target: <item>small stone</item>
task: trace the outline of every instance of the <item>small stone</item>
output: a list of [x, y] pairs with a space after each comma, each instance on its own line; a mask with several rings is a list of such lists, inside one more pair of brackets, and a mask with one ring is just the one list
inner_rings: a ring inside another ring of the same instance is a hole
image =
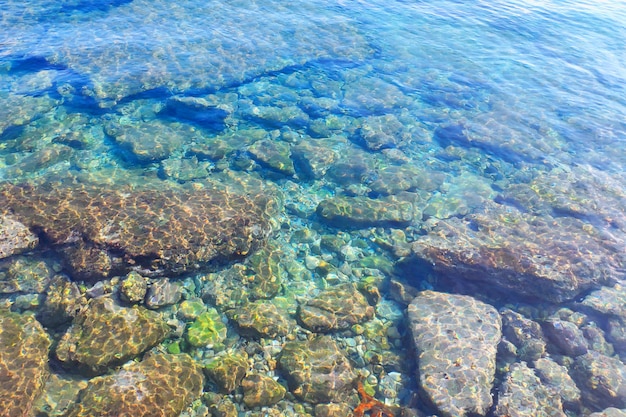
[[326, 404], [317, 404], [315, 407], [315, 417], [343, 417], [350, 416], [352, 412], [352, 408], [348, 404], [342, 403], [330, 403]]
[[146, 296], [145, 303], [148, 308], [157, 309], [166, 306], [175, 304], [182, 298], [182, 287], [177, 283], [172, 283], [166, 277], [153, 283], [148, 289]]
[[546, 345], [541, 327], [537, 322], [533, 321], [514, 311], [509, 309], [503, 309], [501, 313], [503, 325], [503, 335], [516, 346], [519, 358], [523, 361], [533, 361], [545, 355], [546, 351]]
[[258, 374], [252, 374], [243, 379], [241, 384], [243, 388], [244, 394], [243, 400], [247, 407], [252, 408], [274, 405], [284, 398], [286, 391], [286, 389], [272, 378]]
[[144, 300], [148, 288], [146, 279], [136, 272], [131, 270], [125, 277], [121, 284], [120, 291], [121, 298], [125, 301], [135, 304]]

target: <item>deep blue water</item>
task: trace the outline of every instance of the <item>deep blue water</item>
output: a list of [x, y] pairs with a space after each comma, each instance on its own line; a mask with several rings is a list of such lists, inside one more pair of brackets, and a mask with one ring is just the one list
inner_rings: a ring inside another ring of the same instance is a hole
[[[556, 206], [550, 216], [579, 218], [594, 226], [623, 263], [626, 211], [626, 1], [402, 1], [388, 0], [292, 1], [214, 0], [27, 1], [0, 0], [0, 181], [21, 181], [78, 174], [94, 178], [155, 176], [166, 181], [196, 181], [224, 172], [252, 172], [285, 191], [290, 227], [325, 230], [314, 216], [301, 215], [329, 195], [366, 195], [374, 198], [385, 193], [371, 187], [386, 168], [400, 165], [443, 175], [444, 181], [429, 195], [419, 194], [428, 218], [459, 218], [480, 211], [487, 201], [504, 201], [524, 213], [545, 214], [538, 205], [497, 195], [511, 185], [539, 182]], [[249, 146], [255, 141], [251, 133], [292, 144], [325, 140], [340, 162], [319, 177], [296, 166], [295, 176], [277, 174], [262, 164], [250, 164]], [[144, 125], [171, 126], [177, 139], [162, 155], [146, 157], [114, 134], [119, 127]], [[201, 113], [170, 105], [173, 97], [205, 99], [211, 109]], [[370, 147], [361, 133], [364, 123], [396, 138]], [[216, 140], [228, 143], [223, 154], [197, 152], [193, 147], [205, 139], [210, 149]], [[294, 258], [304, 263], [304, 249], [283, 236]], [[183, 160], [205, 171], [188, 175], [177, 170]], [[406, 235], [421, 236], [428, 229], [418, 222], [410, 227]]]

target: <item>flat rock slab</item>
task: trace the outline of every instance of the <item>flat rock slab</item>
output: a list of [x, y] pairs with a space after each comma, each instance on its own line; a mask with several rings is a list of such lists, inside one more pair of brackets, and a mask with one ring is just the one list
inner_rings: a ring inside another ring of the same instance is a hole
[[433, 266], [434, 270], [447, 279], [455, 281], [464, 280], [485, 282], [504, 292], [513, 292], [554, 302], [560, 302], [574, 298], [584, 290], [614, 281], [621, 266], [618, 253], [606, 248], [599, 235], [576, 218], [552, 218], [548, 216], [536, 217], [511, 208], [492, 203], [487, 206], [483, 213], [471, 214], [462, 219], [454, 218], [438, 221], [427, 235], [417, 240], [412, 247], [413, 254], [416, 258]]
[[80, 393], [80, 403], [75, 404], [68, 413], [67, 417], [82, 417], [111, 415], [122, 416], [145, 417], [153, 416], [172, 417], [177, 416], [195, 399], [200, 395], [203, 385], [203, 375], [200, 367], [187, 355], [156, 354], [149, 356], [139, 363], [132, 363], [113, 374], [94, 378], [89, 381], [89, 385]]
[[475, 414], [484, 415], [492, 405], [491, 391], [495, 373], [497, 346], [501, 337], [501, 320], [496, 308], [468, 296], [456, 295], [427, 291], [418, 294], [408, 307], [409, 324], [417, 351], [420, 387], [424, 394], [439, 411], [440, 415], [448, 417]]
[[31, 315], [22, 315], [4, 310], [0, 310], [0, 408], [2, 416], [9, 417], [23, 417], [31, 415], [34, 400], [41, 394], [46, 380], [49, 374], [48, 365], [48, 350], [51, 342], [47, 334], [39, 322]]
[[107, 185], [83, 183], [3, 184], [0, 188], [0, 199], [4, 202], [3, 211], [12, 213], [16, 219], [38, 233], [65, 257], [67, 268], [74, 274], [74, 278], [89, 279], [102, 279], [114, 274], [123, 274], [132, 269], [150, 276], [177, 274], [206, 267], [210, 263], [223, 263], [242, 258], [261, 246], [271, 231], [270, 219], [276, 211], [277, 201], [271, 193], [259, 185], [243, 191], [216, 184], [182, 186], [168, 182], [151, 181], [141, 185]]
[[75, 365], [90, 374], [96, 374], [105, 371], [108, 367], [122, 364], [126, 361], [135, 357], [164, 340], [170, 329], [159, 314], [138, 306], [132, 308], [120, 307], [111, 297], [101, 297], [90, 300], [87, 305], [76, 317], [68, 330], [61, 339], [56, 349], [56, 356], [62, 362], [68, 365]]

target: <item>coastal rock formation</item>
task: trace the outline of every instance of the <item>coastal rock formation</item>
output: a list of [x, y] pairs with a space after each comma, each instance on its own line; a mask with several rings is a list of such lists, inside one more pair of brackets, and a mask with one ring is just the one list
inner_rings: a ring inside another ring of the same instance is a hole
[[488, 411], [492, 404], [491, 390], [495, 375], [497, 346], [501, 337], [501, 319], [495, 308], [468, 296], [456, 295], [427, 291], [419, 293], [408, 307], [409, 326], [413, 336], [419, 360], [419, 383], [424, 395], [439, 411], [440, 415], [448, 417], [476, 414], [483, 415]]
[[156, 354], [148, 356], [138, 363], [133, 362], [113, 374], [94, 378], [89, 381], [89, 385], [80, 394], [80, 400], [68, 412], [67, 417], [82, 417], [112, 415], [121, 416], [146, 417], [152, 416], [173, 417], [177, 416], [196, 398], [200, 395], [203, 385], [203, 378], [201, 368], [187, 355]]
[[6, 203], [1, 210], [12, 212], [16, 219], [41, 235], [65, 257], [67, 266], [75, 277], [87, 279], [102, 279], [114, 273], [125, 273], [132, 268], [145, 275], [177, 274], [204, 267], [210, 263], [220, 263], [244, 257], [259, 248], [271, 231], [270, 219], [276, 210], [277, 201], [268, 190], [261, 188], [247, 190], [248, 194], [231, 187], [214, 184], [183, 186], [168, 182], [151, 181], [141, 185], [120, 184], [115, 186], [73, 182], [64, 183], [16, 184], [5, 183], [0, 186], [0, 198]]
[[614, 281], [620, 262], [617, 253], [607, 249], [597, 232], [585, 226], [583, 222], [575, 218], [562, 218], [538, 217], [498, 204], [492, 203], [487, 205], [482, 213], [471, 214], [462, 219], [452, 218], [435, 222], [428, 234], [414, 242], [412, 248], [413, 256], [420, 261], [428, 263], [446, 280], [459, 283], [465, 281], [486, 283], [504, 292], [512, 291], [521, 295], [530, 296], [555, 302], [560, 302], [571, 299], [590, 287]]
[[100, 297], [91, 300], [83, 310], [77, 315], [69, 329], [61, 339], [56, 349], [56, 355], [59, 360], [67, 365], [75, 365], [90, 374], [103, 373], [108, 367], [122, 364], [126, 361], [135, 357], [164, 340], [169, 331], [169, 327], [161, 318], [159, 314], [138, 306], [132, 308], [120, 307], [111, 297]]
[[26, 417], [31, 415], [34, 400], [40, 395], [49, 374], [48, 365], [48, 349], [51, 343], [47, 334], [39, 322], [31, 315], [21, 315], [0, 309], [0, 408], [2, 416], [11, 417]]

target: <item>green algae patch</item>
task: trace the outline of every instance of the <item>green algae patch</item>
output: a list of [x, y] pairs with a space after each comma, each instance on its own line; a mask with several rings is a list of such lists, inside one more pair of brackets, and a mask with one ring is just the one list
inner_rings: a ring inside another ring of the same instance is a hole
[[189, 326], [186, 333], [186, 338], [189, 344], [194, 347], [210, 347], [221, 344], [226, 339], [227, 333], [227, 328], [216, 309], [211, 308], [199, 315]]

